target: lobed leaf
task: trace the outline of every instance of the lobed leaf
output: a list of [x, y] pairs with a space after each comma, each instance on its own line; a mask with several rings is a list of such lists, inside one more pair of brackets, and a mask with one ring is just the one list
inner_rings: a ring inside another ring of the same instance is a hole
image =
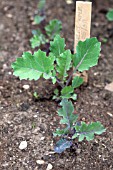
[[60, 55], [56, 60], [57, 63], [56, 70], [59, 74], [59, 78], [64, 81], [67, 76], [68, 76], [67, 71], [70, 69], [71, 65], [71, 54], [70, 50], [67, 50], [65, 51], [61, 54]]
[[42, 76], [47, 79], [51, 77], [51, 72], [54, 68], [54, 58], [52, 57], [47, 57], [45, 52], [44, 52], [40, 50], [36, 51], [33, 56], [31, 53], [27, 52], [23, 53], [22, 57], [21, 58], [17, 58], [16, 63], [15, 61], [12, 65], [13, 71], [14, 69], [14, 74], [15, 76], [19, 76], [20, 80], [21, 79], [37, 80]]
[[84, 139], [85, 137], [87, 141], [93, 140], [94, 138], [94, 134], [98, 134], [99, 135], [106, 131], [106, 130], [103, 125], [99, 122], [93, 122], [89, 124], [84, 123], [86, 122], [81, 122], [81, 124], [79, 125], [76, 124], [75, 127], [74, 126], [76, 132], [75, 133], [72, 138], [73, 139], [77, 137], [79, 137], [79, 141], [85, 140]]
[[38, 47], [42, 44], [45, 44], [46, 43], [46, 39], [44, 35], [41, 33], [42, 34], [37, 35], [39, 34], [33, 36], [30, 40], [31, 44], [31, 47], [34, 48]]
[[61, 21], [60, 21], [56, 19], [52, 20], [51, 20], [47, 26], [45, 28], [47, 34], [50, 38], [51, 40], [54, 39], [54, 38], [58, 33], [59, 35], [62, 28], [62, 24]]
[[32, 30], [32, 34], [35, 35], [40, 36], [40, 34], [42, 34], [41, 30], [39, 29], [35, 30]]
[[56, 144], [55, 148], [54, 149], [55, 152], [57, 153], [61, 153], [66, 150], [66, 149], [71, 147], [73, 143], [72, 142], [72, 141], [65, 139], [60, 139]]
[[71, 97], [71, 95], [74, 91], [73, 87], [69, 86], [65, 86], [61, 91], [61, 97], [63, 98], [67, 98], [67, 99]]
[[34, 17], [34, 21], [36, 24], [40, 24], [45, 18], [45, 16], [41, 16], [37, 15]]
[[74, 110], [74, 108], [72, 102], [67, 100], [68, 99], [63, 99], [60, 104], [60, 105], [63, 107], [58, 110], [58, 115], [63, 117], [60, 122], [60, 123], [65, 124], [67, 124], [69, 128], [73, 126], [73, 124], [77, 121], [78, 115], [73, 114]]
[[66, 135], [68, 132], [69, 131], [68, 128], [64, 128], [66, 129], [56, 129], [56, 132], [53, 133], [54, 136], [59, 136]]
[[38, 4], [38, 8], [40, 12], [41, 11], [44, 9], [46, 2], [46, 0], [40, 0]]
[[73, 55], [73, 63], [75, 68], [77, 68], [77, 70], [83, 72], [85, 70], [87, 70], [91, 67], [96, 65], [98, 61], [99, 56], [101, 48], [100, 47], [101, 43], [99, 42], [98, 42], [97, 38], [89, 38], [90, 39], [86, 39], [84, 42], [80, 41], [79, 40], [78, 44], [76, 48], [76, 53], [77, 54]]
[[61, 38], [60, 35], [56, 35], [53, 41], [50, 42], [50, 50], [53, 56], [54, 54], [55, 57], [59, 57], [61, 53], [63, 53], [65, 50], [65, 45], [66, 47], [64, 38]]

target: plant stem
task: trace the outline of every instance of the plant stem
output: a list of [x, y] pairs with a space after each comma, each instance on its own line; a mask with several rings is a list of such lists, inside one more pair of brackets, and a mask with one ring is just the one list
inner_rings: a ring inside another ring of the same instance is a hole
[[64, 85], [59, 81], [57, 77], [55, 77], [58, 84], [63, 88], [64, 88]]
[[72, 77], [73, 77], [73, 73], [75, 73], [78, 69], [79, 67], [82, 63], [87, 54], [88, 53], [86, 53], [78, 64], [75, 68], [74, 71], [73, 70], [67, 81], [66, 86], [68, 86], [70, 82]]
[[[57, 76], [53, 77], [56, 78], [57, 83], [62, 87], [62, 90], [64, 88], [64, 84], [59, 80]], [[56, 72], [57, 72], [56, 69], [57, 68], [54, 68]]]
[[51, 79], [54, 78], [56, 78], [57, 83], [62, 87], [60, 88], [64, 88], [64, 84], [62, 83], [61, 82], [58, 78], [57, 76], [52, 76]]
[[70, 82], [73, 75], [74, 70], [73, 72], [72, 70], [71, 74], [68, 79], [66, 83], [66, 86], [68, 86]]

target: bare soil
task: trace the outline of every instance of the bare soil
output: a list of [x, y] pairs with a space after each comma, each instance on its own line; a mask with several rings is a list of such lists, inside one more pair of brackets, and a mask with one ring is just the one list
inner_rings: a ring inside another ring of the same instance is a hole
[[[105, 15], [109, 8], [113, 8], [113, 0], [100, 0], [93, 4], [91, 35], [91, 37], [97, 37], [102, 43], [102, 50], [98, 66], [91, 68], [89, 72], [89, 79], [88, 84], [81, 87], [75, 91], [78, 95], [78, 100], [74, 102], [75, 110], [79, 115], [79, 119], [87, 122], [96, 121], [101, 121], [108, 131], [100, 136], [96, 136], [95, 140], [88, 143], [87, 141], [80, 143], [76, 141], [78, 148], [67, 149], [63, 154], [57, 154], [53, 152], [53, 148], [56, 141], [52, 134], [55, 129], [59, 127], [59, 118], [56, 112], [58, 108], [58, 103], [52, 100], [53, 91], [55, 87], [51, 83], [50, 81], [40, 80], [35, 82], [33, 81], [21, 81], [12, 75], [11, 63], [18, 57], [21, 56], [23, 51], [31, 50], [29, 40], [32, 35], [31, 33], [32, 29], [37, 26], [32, 25], [33, 17], [37, 12], [37, 0], [0, 0], [0, 170], [46, 170], [48, 163], [52, 164], [52, 170], [113, 170], [113, 92], [106, 91], [105, 88], [106, 84], [113, 82], [113, 22], [108, 22]], [[73, 50], [74, 24], [75, 7], [74, 3], [69, 5], [65, 0], [61, 1], [62, 0], [47, 0], [46, 7], [46, 16], [47, 22], [52, 19], [56, 18], [61, 20], [63, 25], [62, 35], [66, 40], [67, 48]], [[19, 149], [19, 143], [24, 140], [28, 142], [28, 147], [23, 151]], [[36, 91], [40, 95], [39, 100], [35, 100], [32, 93]], [[37, 160], [44, 160], [45, 163], [41, 165], [37, 164]], [[23, 87], [26, 83], [30, 87], [27, 91]], [[103, 43], [103, 38], [107, 38], [107, 43]]]

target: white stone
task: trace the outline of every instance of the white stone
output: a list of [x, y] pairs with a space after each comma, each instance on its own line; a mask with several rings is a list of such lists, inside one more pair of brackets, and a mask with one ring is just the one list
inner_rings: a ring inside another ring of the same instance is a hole
[[41, 165], [42, 164], [46, 163], [43, 161], [45, 160], [37, 160], [36, 163]]
[[4, 70], [8, 68], [7, 64], [3, 64], [3, 70]]
[[53, 168], [52, 164], [49, 163], [46, 169], [47, 170], [51, 170]]
[[67, 5], [68, 4], [72, 4], [74, 2], [71, 0], [66, 0]]
[[35, 115], [32, 117], [36, 118], [39, 116]]
[[27, 142], [26, 141], [22, 141], [19, 146], [19, 149], [22, 150], [27, 148]]
[[13, 72], [8, 72], [9, 75], [13, 74], [11, 73]]
[[40, 139], [41, 141], [45, 139], [45, 137], [41, 137]]
[[30, 86], [28, 85], [23, 85], [23, 88], [27, 90], [27, 88], [28, 90]]
[[11, 14], [7, 14], [5, 15], [9, 18], [12, 18], [14, 16]]

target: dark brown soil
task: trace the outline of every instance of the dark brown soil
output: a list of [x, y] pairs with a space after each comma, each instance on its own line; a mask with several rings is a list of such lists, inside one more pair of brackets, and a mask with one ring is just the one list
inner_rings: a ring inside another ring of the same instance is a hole
[[[23, 51], [31, 50], [29, 43], [29, 39], [31, 36], [31, 31], [33, 28], [32, 19], [37, 10], [37, 0], [0, 0], [0, 79], [1, 80], [0, 87], [0, 170], [46, 170], [48, 163], [52, 164], [54, 170], [113, 170], [113, 93], [105, 90], [105, 85], [113, 81], [113, 22], [108, 22], [105, 15], [109, 8], [113, 8], [113, 0], [98, 0], [96, 6], [93, 4], [92, 23], [91, 36], [97, 37], [102, 43], [102, 50], [98, 66], [92, 68], [89, 72], [89, 79], [87, 87], [84, 85], [77, 90], [78, 100], [74, 104], [76, 112], [80, 115], [80, 120], [83, 120], [87, 122], [96, 121], [101, 121], [107, 129], [106, 133], [100, 136], [96, 136], [95, 140], [89, 143], [85, 141], [81, 143], [78, 143], [78, 149], [67, 149], [63, 154], [55, 154], [53, 151], [53, 146], [56, 140], [53, 138], [52, 133], [55, 129], [59, 127], [59, 118], [56, 112], [58, 105], [59, 104], [51, 99], [54, 88], [50, 81], [40, 80], [36, 82], [22, 81], [12, 75], [12, 71], [10, 66], [13, 61], [22, 54]], [[66, 39], [67, 47], [73, 50], [74, 24], [74, 20], [75, 8], [74, 4], [67, 5], [65, 0], [47, 0], [46, 9], [46, 13], [47, 21], [56, 18], [62, 20], [63, 28], [62, 34]], [[27, 140], [28, 146], [23, 152], [19, 148], [19, 143], [24, 140]], [[40, 100], [36, 101], [33, 98], [33, 91], [39, 92]], [[42, 165], [38, 165], [36, 160], [43, 160], [46, 162]], [[27, 84], [31, 87], [26, 91], [22, 86]], [[102, 42], [103, 38], [107, 38], [108, 39], [107, 43]]]

